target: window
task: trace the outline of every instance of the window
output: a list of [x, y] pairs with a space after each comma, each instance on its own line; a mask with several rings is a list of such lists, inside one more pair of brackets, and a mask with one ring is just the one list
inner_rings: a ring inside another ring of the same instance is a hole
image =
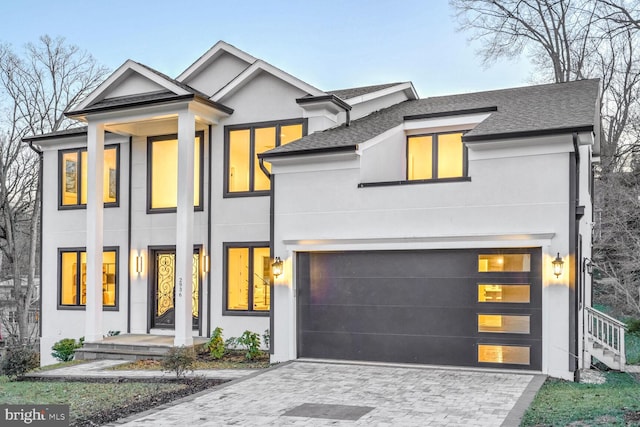
[[[60, 284], [59, 303], [60, 307], [82, 306], [86, 305], [86, 253], [84, 248], [80, 249], [61, 249], [59, 254], [60, 264]], [[103, 307], [116, 307], [117, 295], [117, 275], [118, 269], [117, 254], [118, 252], [116, 248], [106, 248], [103, 252], [103, 259], [102, 274], [103, 280], [102, 289]]]
[[530, 365], [530, 348], [524, 346], [502, 345], [496, 345], [480, 344], [478, 347], [478, 362], [491, 363], [507, 364]]
[[530, 284], [478, 284], [478, 302], [489, 303], [530, 303]]
[[478, 272], [530, 272], [531, 262], [531, 254], [482, 254], [478, 256]]
[[270, 250], [267, 242], [248, 244], [244, 243], [236, 244], [225, 244], [225, 288], [226, 300], [224, 309], [228, 312], [240, 311], [245, 312], [268, 312], [270, 307], [271, 261]]
[[407, 137], [407, 180], [435, 180], [455, 178], [461, 178], [466, 176], [466, 149], [462, 142], [462, 132], [411, 136]]
[[[87, 202], [88, 159], [88, 154], [86, 149], [74, 149], [72, 150], [61, 150], [59, 153], [59, 172], [60, 180], [59, 191], [60, 195], [59, 200], [59, 208], [85, 207]], [[103, 199], [106, 207], [118, 205], [119, 183], [119, 145], [113, 146], [105, 146], [104, 153], [104, 172]]]
[[[148, 138], [148, 212], [175, 212], [177, 206], [178, 182], [178, 140], [176, 134]], [[203, 168], [204, 132], [197, 132], [194, 142], [194, 207], [198, 210], [202, 210], [203, 186]]]
[[[232, 126], [225, 128], [225, 156], [226, 160], [225, 185], [225, 195], [246, 195], [267, 194], [270, 188], [270, 180], [261, 169], [258, 158], [258, 154], [299, 139], [305, 134], [306, 130], [303, 122], [297, 120], [293, 121], [284, 121], [277, 123], [265, 123], [252, 125]], [[270, 165], [265, 162], [264, 166], [270, 171]]]
[[526, 315], [485, 314], [478, 314], [478, 332], [503, 333], [530, 334], [530, 316]]

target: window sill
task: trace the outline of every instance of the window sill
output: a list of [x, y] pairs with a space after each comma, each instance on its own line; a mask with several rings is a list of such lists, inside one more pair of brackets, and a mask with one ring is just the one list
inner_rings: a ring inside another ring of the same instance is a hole
[[[58, 305], [56, 310], [60, 310], [81, 311], [86, 311], [86, 306], [82, 305], [83, 306], [73, 305]], [[103, 305], [103, 311], [112, 311], [116, 312], [120, 310], [118, 306], [114, 306], [104, 307]]]
[[223, 310], [223, 316], [238, 316], [261, 317], [269, 317], [270, 313], [269, 311], [252, 311], [232, 310]]
[[[147, 214], [154, 214], [177, 213], [177, 208], [147, 208]], [[203, 212], [205, 208], [201, 205], [199, 206], [194, 206], [194, 212]]]
[[375, 182], [359, 183], [358, 188], [376, 187], [389, 186], [406, 185], [425, 184], [448, 183], [455, 182], [470, 182], [472, 177], [457, 177], [455, 178], [429, 179], [427, 180], [411, 180], [393, 181]]
[[[57, 209], [61, 211], [66, 210], [86, 210], [87, 207], [85, 203], [81, 205], [59, 205]], [[118, 202], [112, 202], [108, 203], [105, 203], [103, 207], [106, 209], [109, 208], [115, 208], [120, 207]]]
[[234, 198], [251, 197], [270, 196], [270, 191], [255, 191], [251, 192], [226, 192], [223, 194], [223, 198]]

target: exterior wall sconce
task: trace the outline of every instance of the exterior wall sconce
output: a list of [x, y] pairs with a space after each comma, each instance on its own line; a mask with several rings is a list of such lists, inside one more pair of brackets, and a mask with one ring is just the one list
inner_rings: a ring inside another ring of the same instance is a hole
[[583, 270], [585, 271], [590, 275], [592, 275], [593, 271], [593, 264], [592, 260], [588, 258], [584, 258], [583, 263]]
[[204, 255], [203, 260], [203, 269], [204, 273], [209, 273], [210, 269], [210, 256], [208, 255]]
[[142, 273], [143, 262], [141, 254], [136, 256], [135, 270], [138, 274]]
[[557, 277], [559, 277], [563, 272], [563, 267], [564, 263], [563, 259], [559, 256], [559, 251], [556, 258], [552, 261], [553, 269], [553, 274]]
[[283, 273], [283, 262], [280, 257], [275, 257], [272, 266], [272, 272], [275, 278], [276, 277], [277, 277]]

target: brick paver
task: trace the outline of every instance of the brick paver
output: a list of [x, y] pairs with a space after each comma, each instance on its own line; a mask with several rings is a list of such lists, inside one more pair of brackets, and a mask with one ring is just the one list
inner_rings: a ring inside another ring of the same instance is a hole
[[[166, 407], [124, 420], [116, 424], [130, 426], [220, 426], [225, 425], [248, 426], [264, 425], [317, 426], [325, 425], [340, 426], [362, 425], [417, 426], [500, 426], [534, 377], [533, 375], [478, 371], [348, 364], [315, 363], [298, 361], [280, 366], [215, 388], [211, 391]], [[346, 421], [288, 416], [282, 414], [304, 403], [363, 406], [375, 408], [356, 421]]]

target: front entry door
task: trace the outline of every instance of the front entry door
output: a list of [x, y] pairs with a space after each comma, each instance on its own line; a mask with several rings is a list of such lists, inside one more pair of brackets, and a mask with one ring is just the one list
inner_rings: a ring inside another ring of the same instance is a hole
[[[176, 261], [175, 250], [153, 250], [154, 270], [152, 288], [152, 304], [151, 328], [175, 329], [175, 263]], [[199, 288], [200, 284], [199, 253], [196, 251], [193, 256], [193, 270], [192, 275], [193, 279], [192, 298], [192, 318], [194, 330], [199, 327]]]

